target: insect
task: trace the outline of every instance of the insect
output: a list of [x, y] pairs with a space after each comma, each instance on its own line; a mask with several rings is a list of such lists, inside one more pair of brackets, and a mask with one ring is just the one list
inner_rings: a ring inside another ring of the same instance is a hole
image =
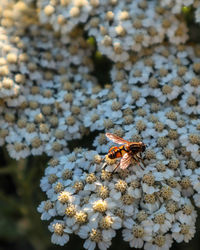
[[112, 159], [121, 158], [120, 162], [117, 165], [114, 169], [113, 171], [114, 173], [119, 166], [122, 169], [127, 169], [130, 164], [132, 159], [134, 159], [140, 166], [140, 161], [144, 161], [143, 160], [141, 156], [141, 153], [145, 151], [146, 147], [146, 145], [142, 142], [130, 142], [111, 133], [106, 133], [106, 137], [112, 141], [118, 144], [123, 144], [123, 145], [116, 147], [118, 146], [111, 147], [107, 155], [108, 158]]

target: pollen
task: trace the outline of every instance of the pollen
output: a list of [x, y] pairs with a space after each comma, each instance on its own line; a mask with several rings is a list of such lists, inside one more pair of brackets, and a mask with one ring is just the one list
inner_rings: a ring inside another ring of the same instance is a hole
[[105, 119], [104, 122], [105, 129], [107, 130], [114, 127], [114, 124], [112, 120], [110, 119]]
[[105, 134], [100, 134], [99, 138], [98, 139], [98, 143], [101, 145], [103, 145], [107, 143], [107, 140]]
[[99, 223], [101, 228], [107, 230], [111, 228], [113, 223], [113, 220], [111, 216], [106, 216], [102, 218], [100, 222], [101, 223]]
[[62, 179], [64, 180], [71, 179], [73, 174], [73, 172], [71, 170], [67, 169], [65, 169], [62, 173]]
[[120, 192], [122, 193], [126, 191], [127, 189], [127, 183], [126, 182], [122, 180], [118, 180], [118, 181], [115, 185], [115, 189]]
[[122, 25], [119, 25], [115, 27], [115, 30], [117, 35], [122, 37], [126, 35], [126, 31]]
[[94, 114], [91, 116], [91, 120], [93, 123], [100, 119], [99, 115], [98, 114]]
[[58, 118], [57, 117], [53, 115], [53, 116], [50, 117], [49, 121], [52, 127], [56, 127], [58, 124]]
[[57, 143], [56, 141], [52, 143], [52, 149], [56, 152], [60, 152], [62, 150], [63, 146], [63, 145], [58, 142]]
[[45, 121], [45, 119], [42, 113], [37, 114], [34, 118], [34, 121], [37, 123], [41, 123]]
[[132, 134], [131, 140], [135, 142], [139, 142], [142, 141], [142, 137], [138, 134], [134, 134], [133, 136]]
[[154, 222], [158, 224], [164, 224], [165, 220], [165, 215], [163, 214], [157, 214], [156, 216], [155, 214]]
[[142, 210], [138, 212], [137, 216], [137, 220], [140, 222], [141, 222], [147, 219], [148, 215], [147, 214], [144, 210]]
[[136, 124], [136, 129], [140, 132], [146, 129], [146, 124], [141, 120], [139, 120]]
[[43, 114], [46, 115], [50, 115], [52, 111], [52, 107], [49, 105], [44, 105], [41, 109]]
[[170, 112], [166, 112], [166, 116], [168, 119], [175, 120], [177, 119], [176, 113], [172, 111], [168, 111]]
[[54, 187], [54, 191], [55, 193], [59, 193], [63, 191], [64, 189], [64, 187], [62, 183], [58, 182]]
[[185, 66], [181, 66], [178, 68], [178, 72], [177, 72], [180, 77], [184, 76], [187, 71], [187, 68]]
[[172, 91], [172, 87], [168, 85], [164, 85], [162, 88], [163, 95], [164, 93], [166, 95], [171, 93]]
[[164, 124], [160, 122], [156, 122], [155, 124], [155, 128], [157, 130], [155, 131], [162, 132], [164, 128]]
[[193, 170], [197, 168], [197, 163], [194, 161], [191, 160], [187, 162], [187, 168], [188, 168]]
[[158, 146], [161, 147], [165, 147], [168, 143], [168, 138], [164, 137], [159, 137], [157, 141]]
[[55, 137], [58, 139], [63, 139], [65, 135], [65, 132], [62, 130], [57, 129], [55, 132]]
[[100, 164], [102, 160], [101, 156], [99, 155], [94, 155], [93, 159], [93, 163], [98, 164]]
[[144, 196], [144, 200], [146, 203], [153, 204], [156, 202], [156, 198], [154, 194], [145, 194]]
[[144, 183], [145, 183], [150, 186], [153, 186], [155, 182], [155, 179], [153, 175], [151, 174], [145, 174], [142, 179]]
[[181, 224], [180, 228], [181, 226], [181, 230], [180, 233], [184, 235], [189, 234], [190, 225], [189, 227], [189, 225]]
[[135, 200], [134, 197], [128, 194], [124, 194], [121, 198], [122, 202], [126, 205], [129, 205], [133, 204]]
[[140, 182], [138, 180], [133, 180], [130, 184], [130, 188], [131, 186], [134, 190], [135, 189], [140, 187]]
[[0, 129], [0, 138], [5, 138], [9, 133], [7, 129]]
[[187, 103], [189, 106], [193, 106], [196, 105], [197, 101], [197, 99], [194, 95], [190, 95], [187, 99]]
[[150, 149], [149, 149], [147, 150], [146, 151], [145, 156], [148, 160], [155, 159], [156, 159], [156, 155], [154, 151]]
[[90, 237], [89, 235], [90, 240], [97, 243], [101, 241], [102, 239], [102, 234], [100, 230], [96, 229], [92, 229], [90, 233]]
[[64, 232], [64, 225], [61, 223], [57, 223], [53, 224], [54, 233], [60, 236], [62, 236]]
[[45, 201], [44, 208], [45, 211], [47, 211], [53, 208], [53, 204], [50, 200], [46, 200], [48, 201]]
[[141, 108], [137, 110], [138, 117], [139, 116], [140, 116], [144, 117], [146, 114], [146, 113], [145, 109]]
[[52, 5], [47, 5], [44, 9], [44, 13], [48, 16], [50, 16], [54, 13], [55, 9]]
[[187, 189], [187, 188], [191, 187], [191, 185], [190, 178], [188, 177], [184, 177], [180, 182], [181, 185], [183, 189]]
[[101, 175], [101, 179], [104, 181], [110, 181], [112, 178], [112, 173], [110, 172], [108, 172], [104, 170], [102, 170]]
[[91, 174], [88, 174], [86, 178], [86, 182], [90, 184], [94, 183], [97, 179], [94, 173], [89, 173]]
[[71, 197], [70, 193], [66, 191], [63, 191], [59, 194], [58, 199], [62, 204], [64, 204], [68, 203], [71, 198]]
[[149, 116], [149, 121], [153, 123], [157, 123], [158, 122], [158, 118], [156, 116], [152, 115]]
[[179, 87], [182, 86], [182, 82], [180, 78], [176, 78], [172, 80], [172, 84]]
[[124, 210], [119, 208], [117, 208], [116, 210], [115, 208], [114, 214], [120, 218], [123, 219], [124, 217]]
[[126, 108], [126, 110], [125, 108], [123, 112], [124, 116], [129, 115], [131, 115], [132, 117], [133, 113], [133, 112], [131, 108]]
[[164, 148], [163, 152], [166, 158], [168, 158], [168, 159], [172, 157], [173, 155], [173, 150], [168, 148]]
[[109, 196], [109, 191], [108, 187], [101, 185], [102, 186], [98, 187], [97, 192], [97, 194], [100, 198], [105, 199]]
[[107, 206], [108, 208], [107, 203], [105, 200], [99, 200], [95, 202], [94, 201], [93, 208], [95, 212], [98, 212], [103, 213], [107, 211]]
[[142, 238], [144, 235], [144, 228], [142, 227], [143, 226], [137, 225], [133, 227], [132, 231], [135, 238]]
[[112, 11], [108, 11], [106, 14], [106, 20], [108, 21], [112, 21], [114, 17], [114, 13]]
[[31, 142], [32, 147], [35, 148], [39, 148], [42, 144], [42, 142], [39, 137], [35, 137]]
[[191, 206], [186, 204], [187, 205], [184, 205], [182, 209], [183, 213], [187, 215], [191, 215], [193, 210]]
[[164, 186], [163, 188], [162, 186], [160, 193], [161, 195], [164, 199], [169, 200], [171, 198], [172, 194], [172, 189], [170, 187], [166, 186]]
[[83, 190], [84, 186], [82, 182], [80, 181], [76, 181], [73, 186], [73, 187], [76, 191], [76, 193], [82, 190]]
[[12, 80], [8, 78], [4, 78], [2, 82], [2, 86], [6, 89], [11, 89], [14, 84], [13, 80]]
[[149, 82], [149, 86], [152, 88], [157, 88], [158, 86], [158, 80], [157, 79], [152, 77], [153, 78], [150, 78]]
[[158, 235], [154, 237], [153, 241], [157, 246], [161, 248], [163, 245], [164, 247], [164, 245], [166, 241], [165, 236], [161, 235]]
[[179, 166], [180, 163], [178, 159], [175, 158], [175, 159], [170, 160], [168, 166], [170, 168], [176, 170]]
[[193, 66], [193, 68], [196, 73], [200, 73], [200, 63], [198, 62], [199, 63], [194, 63]]
[[177, 212], [178, 207], [177, 203], [171, 200], [167, 203], [166, 208], [166, 210], [171, 214], [175, 214], [176, 210]]
[[132, 91], [132, 96], [134, 100], [139, 100], [140, 96], [141, 96], [140, 92], [139, 92], [135, 90]]
[[127, 115], [123, 117], [124, 121], [124, 124], [127, 125], [134, 123], [133, 122], [133, 116], [131, 115]]
[[178, 139], [178, 134], [176, 130], [174, 130], [170, 129], [168, 133], [169, 138], [173, 140], [174, 140]]
[[72, 116], [70, 116], [66, 118], [66, 124], [70, 126], [73, 126], [75, 123], [75, 118]]
[[54, 167], [58, 165], [59, 163], [58, 159], [54, 158], [52, 158], [51, 160], [50, 158], [49, 165], [53, 167]]
[[74, 205], [73, 204], [69, 204], [65, 211], [65, 214], [69, 217], [74, 217], [76, 213], [76, 209]]
[[83, 224], [87, 222], [88, 221], [88, 217], [87, 213], [86, 213], [82, 211], [78, 211], [80, 212], [76, 212], [75, 217], [77, 223], [79, 224]]
[[188, 138], [191, 143], [194, 144], [200, 144], [200, 135], [196, 134], [189, 134], [189, 138]]
[[120, 169], [118, 172], [120, 178], [124, 179], [129, 176], [129, 170], [127, 169]]
[[170, 187], [175, 188], [177, 186], [178, 182], [174, 177], [172, 177], [168, 179], [167, 182]]
[[190, 81], [190, 85], [194, 87], [198, 87], [200, 84], [200, 79], [196, 78], [192, 78]]
[[13, 123], [15, 121], [15, 117], [14, 114], [10, 113], [6, 113], [4, 118], [6, 122], [11, 123]]
[[19, 142], [15, 142], [14, 145], [15, 151], [18, 152], [19, 152], [24, 149], [24, 144]]
[[64, 100], [64, 101], [68, 103], [72, 103], [73, 99], [73, 97], [72, 93], [67, 93], [66, 95], [65, 93]]

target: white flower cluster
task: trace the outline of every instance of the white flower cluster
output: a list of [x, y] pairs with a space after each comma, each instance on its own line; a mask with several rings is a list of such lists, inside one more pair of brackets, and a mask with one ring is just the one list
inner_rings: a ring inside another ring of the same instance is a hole
[[[24, 14], [23, 19], [29, 18], [25, 15], [30, 15], [30, 10], [22, 2], [12, 5], [16, 12], [13, 18], [12, 13], [10, 5], [4, 7], [6, 11], [2, 12], [1, 21], [4, 25], [0, 29], [0, 97], [2, 101], [0, 109], [0, 145], [6, 144], [10, 156], [16, 159], [25, 158], [29, 155], [40, 155], [44, 152], [48, 155], [62, 154], [68, 152], [67, 141], [80, 138], [85, 132], [83, 125], [82, 118], [84, 113], [83, 104], [86, 98], [83, 92], [83, 88], [89, 88], [96, 86], [96, 79], [90, 74], [93, 69], [93, 64], [90, 58], [94, 47], [84, 39], [82, 30], [77, 28], [72, 31], [66, 38], [62, 38], [53, 32], [50, 27], [45, 27], [40, 24], [34, 16], [37, 12], [32, 10], [31, 20], [25, 22], [19, 22], [19, 17], [22, 11]], [[34, 22], [30, 26], [26, 23]]]
[[[74, 233], [85, 239], [84, 248], [93, 250], [97, 244], [100, 249], [108, 249], [117, 230], [121, 229], [124, 241], [128, 241], [131, 247], [158, 250], [168, 250], [174, 241], [187, 242], [194, 236], [196, 216], [195, 206], [200, 208], [200, 118], [200, 46], [184, 44], [188, 38], [187, 27], [182, 18], [182, 12], [194, 8], [196, 21], [200, 20], [200, 8], [197, 1], [162, 0], [164, 1], [116, 0], [26, 0], [22, 1], [4, 0], [0, 4], [0, 145], [5, 145], [11, 157], [17, 159], [44, 153], [53, 157], [49, 164], [41, 181], [41, 188], [47, 195], [47, 200], [42, 202], [38, 208], [42, 220], [54, 219], [49, 226], [53, 243], [63, 245], [68, 242], [70, 234]], [[133, 161], [129, 168], [112, 173], [119, 159], [112, 160], [105, 156], [113, 143], [105, 137], [107, 131], [131, 141], [143, 141], [147, 146], [143, 156], [144, 162], [143, 168]], [[68, 142], [88, 136], [94, 131], [100, 131], [93, 143], [94, 151], [78, 148], [69, 154]], [[103, 87], [99, 84], [97, 55], [104, 55], [109, 59], [111, 68], [101, 74], [108, 74], [110, 79]]]
[[[153, 151], [150, 146], [147, 150], [144, 160], [145, 170], [133, 163], [128, 169], [112, 173], [117, 161], [106, 158], [106, 169], [102, 170], [104, 163], [103, 156], [99, 155], [96, 151], [89, 151], [82, 149], [76, 149], [73, 153], [50, 160], [49, 164], [45, 171], [45, 175], [41, 180], [41, 188], [47, 195], [48, 199], [42, 202], [38, 208], [42, 220], [48, 220], [53, 219], [48, 228], [52, 233], [52, 242], [59, 245], [65, 245], [69, 240], [70, 234], [75, 234], [85, 239], [84, 248], [93, 250], [97, 244], [100, 249], [107, 249], [111, 244], [111, 240], [116, 234], [116, 230], [122, 229], [122, 234], [124, 241], [128, 241], [131, 247], [148, 249], [169, 249], [173, 241], [182, 242], [187, 242], [194, 236], [197, 213], [190, 199], [193, 197], [196, 205], [199, 206], [199, 198], [200, 194], [199, 179], [200, 169], [192, 158], [187, 161], [188, 155], [181, 151], [180, 147], [174, 148], [178, 143], [174, 137], [173, 143], [164, 148], [165, 155], [162, 155], [162, 147], [153, 147], [158, 149], [158, 152]], [[168, 136], [164, 136], [163, 142], [168, 139]], [[159, 123], [159, 127], [163, 126]]]

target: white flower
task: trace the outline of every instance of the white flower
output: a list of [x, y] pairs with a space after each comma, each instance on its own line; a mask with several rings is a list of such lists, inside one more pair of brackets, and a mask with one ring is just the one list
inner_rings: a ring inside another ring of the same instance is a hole
[[192, 239], [194, 235], [196, 230], [195, 229], [195, 225], [193, 223], [189, 224], [182, 224], [177, 222], [173, 225], [171, 231], [172, 229], [172, 237], [178, 242], [183, 242], [181, 241], [188, 242]]
[[51, 239], [52, 243], [62, 246], [66, 244], [69, 240], [69, 236], [68, 234], [72, 233], [71, 229], [64, 225], [66, 224], [61, 220], [54, 220], [48, 227], [51, 232], [53, 232]]
[[173, 241], [172, 242], [172, 238], [170, 234], [162, 235], [163, 234], [159, 235], [159, 234], [155, 236], [154, 236], [151, 242], [149, 242], [145, 243], [144, 248], [146, 250], [169, 250], [171, 246]]
[[52, 217], [56, 216], [56, 211], [54, 205], [54, 203], [53, 203], [49, 200], [45, 201], [42, 201], [40, 205], [38, 206], [37, 210], [40, 214], [41, 212], [41, 220], [48, 220]]
[[145, 241], [150, 241], [152, 238], [152, 230], [153, 222], [150, 220], [146, 220], [138, 224], [132, 219], [130, 217], [124, 221], [124, 225], [126, 229], [123, 229], [122, 233], [123, 237], [124, 240], [129, 242], [130, 247], [141, 248], [142, 248]]

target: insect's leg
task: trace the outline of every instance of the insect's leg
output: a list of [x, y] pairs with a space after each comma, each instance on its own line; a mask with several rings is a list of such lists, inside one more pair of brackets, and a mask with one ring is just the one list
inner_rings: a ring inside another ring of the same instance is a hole
[[139, 166], [140, 168], [144, 169], [141, 165], [139, 161], [136, 156], [135, 154], [133, 157], [133, 158]]
[[105, 162], [102, 167], [101, 169], [104, 170], [107, 166], [107, 162]]
[[142, 159], [141, 153], [140, 155], [136, 155], [138, 159], [142, 162], [143, 165], [145, 165], [144, 162], [143, 157]]
[[120, 165], [120, 161], [114, 169], [113, 169], [112, 173], [115, 173], [117, 169]]

